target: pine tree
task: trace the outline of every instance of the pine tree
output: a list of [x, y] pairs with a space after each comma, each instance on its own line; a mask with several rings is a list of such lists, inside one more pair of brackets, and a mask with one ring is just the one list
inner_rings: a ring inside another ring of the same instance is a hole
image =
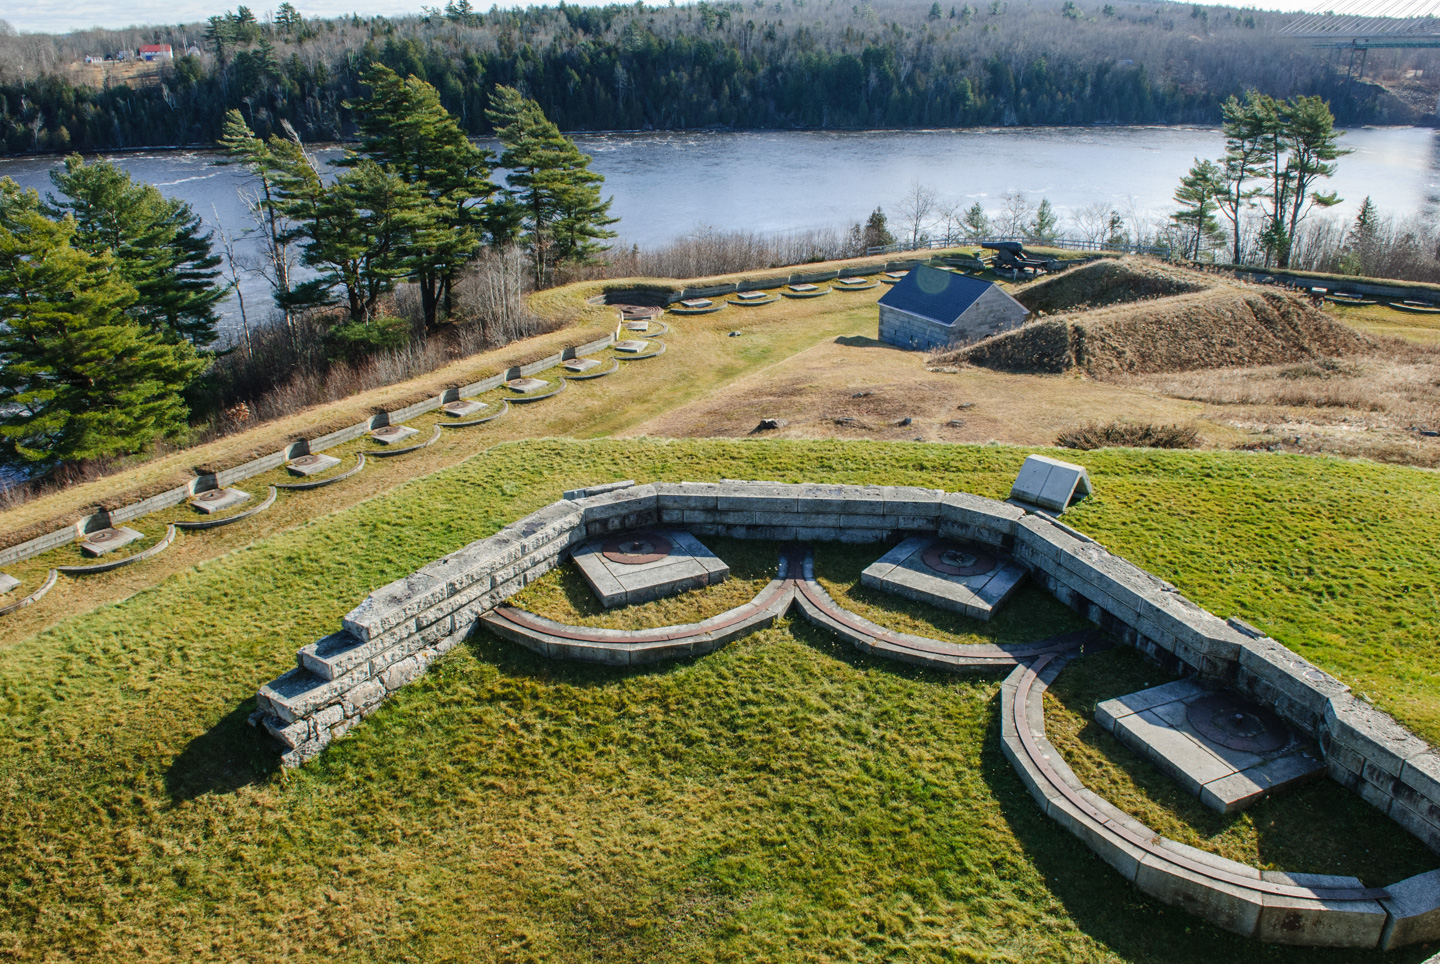
[[499, 164], [508, 171], [505, 195], [519, 215], [522, 241], [531, 250], [536, 287], [543, 286], [550, 269], [563, 262], [589, 262], [605, 249], [604, 241], [616, 235], [607, 228], [618, 220], [608, 216], [611, 200], [601, 200], [600, 187], [604, 177], [589, 170], [590, 159], [565, 138], [534, 101], [524, 98], [514, 87], [496, 87], [486, 114], [504, 148]]
[[227, 292], [217, 282], [220, 259], [212, 250], [211, 236], [187, 202], [165, 198], [153, 185], [135, 183], [129, 174], [102, 160], [87, 165], [79, 155], [72, 155], [49, 176], [61, 196], [50, 195], [48, 213], [55, 216], [71, 215], [75, 222], [74, 244], [94, 256], [109, 250], [121, 277], [135, 288], [139, 296], [130, 311], [145, 327], [170, 339], [184, 339], [201, 348], [216, 342], [218, 318], [214, 308]]
[[868, 218], [864, 228], [864, 243], [867, 248], [888, 246], [896, 243], [896, 239], [888, 228], [888, 220], [881, 207], [877, 207]]
[[1059, 218], [1048, 199], [1043, 197], [1033, 219], [1026, 232], [1028, 240], [1042, 243], [1055, 240], [1058, 235]]
[[1198, 260], [1204, 241], [1225, 237], [1214, 215], [1218, 209], [1218, 200], [1226, 190], [1225, 172], [1213, 161], [1196, 159], [1192, 167], [1182, 180], [1174, 195], [1176, 201], [1183, 205], [1179, 211], [1171, 215], [1172, 220], [1193, 233], [1193, 247], [1184, 253], [1188, 256]]
[[287, 213], [285, 187], [295, 187], [297, 177], [320, 188], [319, 178], [306, 176], [314, 173], [298, 142], [273, 137], [268, 144], [255, 136], [237, 109], [227, 112], [224, 133], [218, 144], [229, 160], [225, 162], [241, 164], [250, 172], [258, 186], [256, 193], [242, 195], [261, 236], [264, 264], [260, 271], [270, 285], [276, 306], [282, 311], [285, 325], [294, 332], [292, 310], [294, 304], [292, 277], [296, 265], [294, 247], [300, 232]]
[[370, 96], [349, 106], [358, 113], [363, 140], [356, 155], [384, 165], [421, 193], [432, 210], [427, 214], [434, 228], [416, 239], [410, 258], [419, 289], [426, 328], [435, 329], [439, 312], [448, 310], [452, 286], [464, 265], [478, 253], [485, 233], [491, 232], [489, 200], [497, 190], [490, 178], [492, 156], [473, 145], [454, 117], [444, 108], [434, 87], [416, 78], [403, 79], [386, 67], [374, 64], [362, 78], [371, 89]]
[[310, 214], [302, 262], [316, 271], [318, 276], [304, 285], [305, 290], [340, 302], [346, 309], [352, 324], [377, 320], [379, 299], [414, 271], [413, 247], [424, 247], [434, 243], [429, 234], [437, 229], [432, 210], [419, 190], [383, 166], [364, 159], [317, 194], [307, 194], [301, 201]]
[[1341, 258], [1341, 271], [1346, 274], [1357, 275], [1365, 274], [1371, 255], [1375, 251], [1379, 218], [1378, 212], [1370, 196], [1366, 196], [1345, 240], [1345, 249]]
[[188, 412], [179, 392], [206, 367], [188, 342], [168, 342], [126, 314], [138, 297], [107, 250], [95, 256], [72, 244], [78, 227], [70, 217], [55, 222], [44, 215], [37, 192], [24, 192], [9, 178], [0, 180], [0, 460], [41, 466], [139, 452], [161, 437], [177, 435], [184, 429]]
[[1284, 223], [1287, 242], [1279, 257], [1280, 268], [1289, 267], [1290, 251], [1300, 223], [1313, 208], [1332, 208], [1342, 200], [1337, 193], [1318, 191], [1317, 184], [1320, 179], [1332, 177], [1338, 166], [1335, 161], [1352, 152], [1339, 147], [1338, 140], [1342, 132], [1335, 130], [1333, 115], [1327, 102], [1318, 96], [1293, 97], [1286, 103], [1284, 134], [1287, 153], [1287, 177], [1284, 204], [1279, 207]]
[[964, 214], [963, 221], [968, 236], [972, 238], [987, 238], [991, 233], [991, 226], [989, 218], [980, 202], [976, 201]]
[[1240, 264], [1244, 253], [1242, 247], [1244, 217], [1264, 188], [1251, 186], [1251, 182], [1261, 177], [1270, 161], [1272, 149], [1266, 135], [1274, 100], [1253, 90], [1248, 92], [1243, 102], [1232, 95], [1222, 107], [1223, 132], [1226, 138], [1226, 153], [1222, 163], [1226, 189], [1219, 199], [1221, 211], [1231, 225], [1232, 263]]

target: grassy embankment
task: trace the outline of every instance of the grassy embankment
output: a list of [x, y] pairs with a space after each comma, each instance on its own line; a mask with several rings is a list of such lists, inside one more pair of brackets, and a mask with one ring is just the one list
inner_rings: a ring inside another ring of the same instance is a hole
[[[816, 345], [873, 328], [875, 291], [812, 301], [779, 303], [740, 318], [736, 309], [696, 318], [672, 318], [665, 355], [644, 361], [622, 362], [619, 370], [604, 378], [573, 382], [562, 395], [530, 405], [515, 405], [504, 418], [475, 428], [447, 430], [431, 447], [392, 459], [369, 459], [363, 472], [334, 486], [305, 492], [281, 492], [272, 508], [233, 527], [179, 534], [166, 552], [137, 566], [79, 580], [63, 578], [41, 603], [0, 620], [0, 643], [38, 629], [67, 614], [126, 597], [173, 573], [244, 546], [259, 536], [283, 530], [372, 497], [416, 477], [453, 465], [499, 442], [545, 436], [593, 437], [630, 431], [654, 417]], [[378, 410], [392, 409], [559, 348], [592, 338], [614, 324], [614, 310], [580, 306], [600, 285], [586, 284], [540, 293], [534, 307], [552, 316], [577, 315], [577, 328], [523, 341], [506, 349], [469, 358], [424, 377], [309, 410], [194, 449], [188, 449], [99, 480], [54, 493], [0, 513], [0, 544], [7, 545], [72, 522], [98, 504], [122, 505], [193, 478], [192, 466], [225, 467], [274, 451], [287, 442], [351, 424]], [[38, 586], [49, 566], [86, 563], [77, 547], [67, 546], [3, 568], [23, 582], [19, 594]], [[122, 552], [139, 551], [154, 543], [170, 519], [200, 517], [185, 505], [126, 523], [148, 537]], [[283, 468], [237, 483], [258, 503], [270, 482], [295, 481]], [[356, 452], [380, 448], [372, 439], [363, 438], [326, 451], [343, 460], [330, 474], [353, 467]], [[407, 422], [421, 432], [413, 441], [425, 440], [446, 416], [433, 412]], [[744, 330], [744, 338], [727, 337], [737, 326]], [[481, 398], [505, 397], [503, 388]]]
[[[14, 960], [626, 960], [1357, 961], [1366, 955], [1254, 946], [1145, 899], [1037, 810], [997, 750], [994, 680], [959, 679], [863, 658], [803, 624], [785, 623], [695, 661], [635, 672], [549, 662], [480, 633], [303, 771], [276, 776], [274, 751], [244, 723], [253, 693], [368, 590], [555, 498], [564, 487], [614, 478], [756, 478], [921, 484], [1002, 496], [1024, 452], [994, 446], [538, 440], [504, 446], [172, 575], [123, 603], [72, 616], [38, 635], [8, 630], [0, 658], [0, 870], [0, 945]], [[1284, 455], [1082, 452], [1101, 494], [1074, 510], [1072, 521], [1222, 615], [1240, 612], [1434, 739], [1440, 738], [1433, 622], [1440, 571], [1440, 483], [1433, 473]], [[1180, 830], [1267, 865], [1400, 877], [1421, 862], [1378, 816], [1299, 794], [1252, 819], [1178, 819]], [[1119, 663], [1075, 672], [1056, 694], [1082, 720], [1107, 689], [1160, 681], [1149, 667]], [[1073, 617], [1026, 599], [992, 629], [1045, 634]], [[859, 550], [823, 551], [821, 574], [838, 593], [861, 562]], [[927, 615], [856, 593], [846, 603], [902, 625]], [[740, 578], [763, 580], [768, 561], [736, 552]], [[1297, 812], [1317, 815], [1317, 841], [1297, 837]], [[1428, 950], [1385, 956], [1409, 963]]]

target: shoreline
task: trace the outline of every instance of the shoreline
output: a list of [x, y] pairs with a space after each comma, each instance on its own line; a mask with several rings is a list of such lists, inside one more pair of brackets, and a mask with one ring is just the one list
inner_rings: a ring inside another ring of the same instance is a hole
[[[1108, 124], [950, 127], [852, 128], [694, 128], [563, 131], [564, 136], [571, 138], [606, 137], [644, 137], [661, 135], [750, 134], [835, 134], [840, 135], [973, 133], [1018, 134], [1054, 131], [1157, 130], [1170, 131], [1220, 131], [1219, 126], [1199, 124]], [[83, 157], [128, 156], [148, 154], [211, 153], [219, 151], [215, 144], [192, 144], [105, 148], [89, 150], [45, 151], [0, 154], [0, 162], [63, 157], [78, 153]], [[1336, 128], [1342, 131], [1377, 130], [1440, 130], [1440, 119], [1433, 124], [1363, 124]], [[336, 150], [360, 143], [355, 140], [307, 142], [307, 147], [316, 150]], [[493, 135], [471, 137], [472, 142], [495, 140]]]

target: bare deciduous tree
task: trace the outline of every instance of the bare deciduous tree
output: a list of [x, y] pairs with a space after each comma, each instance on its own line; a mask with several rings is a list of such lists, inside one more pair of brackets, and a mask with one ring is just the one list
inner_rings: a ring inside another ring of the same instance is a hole
[[1096, 201], [1074, 210], [1071, 215], [1071, 221], [1076, 238], [1094, 246], [1101, 246], [1109, 239], [1112, 213], [1109, 205], [1104, 202]]
[[896, 205], [899, 223], [909, 235], [911, 245], [918, 245], [922, 236], [933, 224], [940, 207], [938, 195], [934, 188], [924, 184], [916, 177]]
[[1036, 209], [1022, 191], [1011, 191], [1002, 195], [1002, 209], [992, 220], [993, 225], [998, 234], [1007, 238], [1020, 238], [1024, 237], [1033, 221]]

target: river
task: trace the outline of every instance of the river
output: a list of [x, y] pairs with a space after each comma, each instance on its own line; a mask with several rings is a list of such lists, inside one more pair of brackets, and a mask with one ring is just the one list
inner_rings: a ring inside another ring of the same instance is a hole
[[[714, 132], [578, 135], [575, 142], [594, 158], [593, 169], [605, 176], [622, 242], [652, 247], [682, 236], [701, 225], [768, 232], [844, 226], [864, 219], [879, 204], [892, 214], [903, 191], [916, 179], [936, 189], [946, 203], [979, 201], [994, 214], [1004, 192], [1023, 191], [1034, 201], [1047, 196], [1065, 221], [1071, 211], [1099, 201], [1119, 210], [1161, 215], [1172, 208], [1175, 185], [1196, 158], [1218, 158], [1223, 152], [1223, 136], [1215, 129], [1140, 127], [945, 130], [860, 132]], [[1341, 159], [1330, 186], [1345, 199], [1337, 214], [1351, 216], [1367, 194], [1385, 215], [1440, 215], [1440, 131], [1420, 128], [1362, 128], [1345, 131], [1342, 142], [1355, 153]], [[250, 181], [241, 169], [216, 165], [217, 155], [202, 151], [158, 151], [114, 155], [111, 159], [138, 178], [190, 203], [209, 224], [240, 235], [248, 224], [239, 194]], [[0, 174], [45, 192], [56, 158], [0, 158]], [[252, 278], [243, 285], [252, 325], [269, 310], [264, 283]], [[240, 320], [233, 297], [225, 307], [225, 329], [238, 330]], [[338, 149], [321, 153], [338, 158]]]

